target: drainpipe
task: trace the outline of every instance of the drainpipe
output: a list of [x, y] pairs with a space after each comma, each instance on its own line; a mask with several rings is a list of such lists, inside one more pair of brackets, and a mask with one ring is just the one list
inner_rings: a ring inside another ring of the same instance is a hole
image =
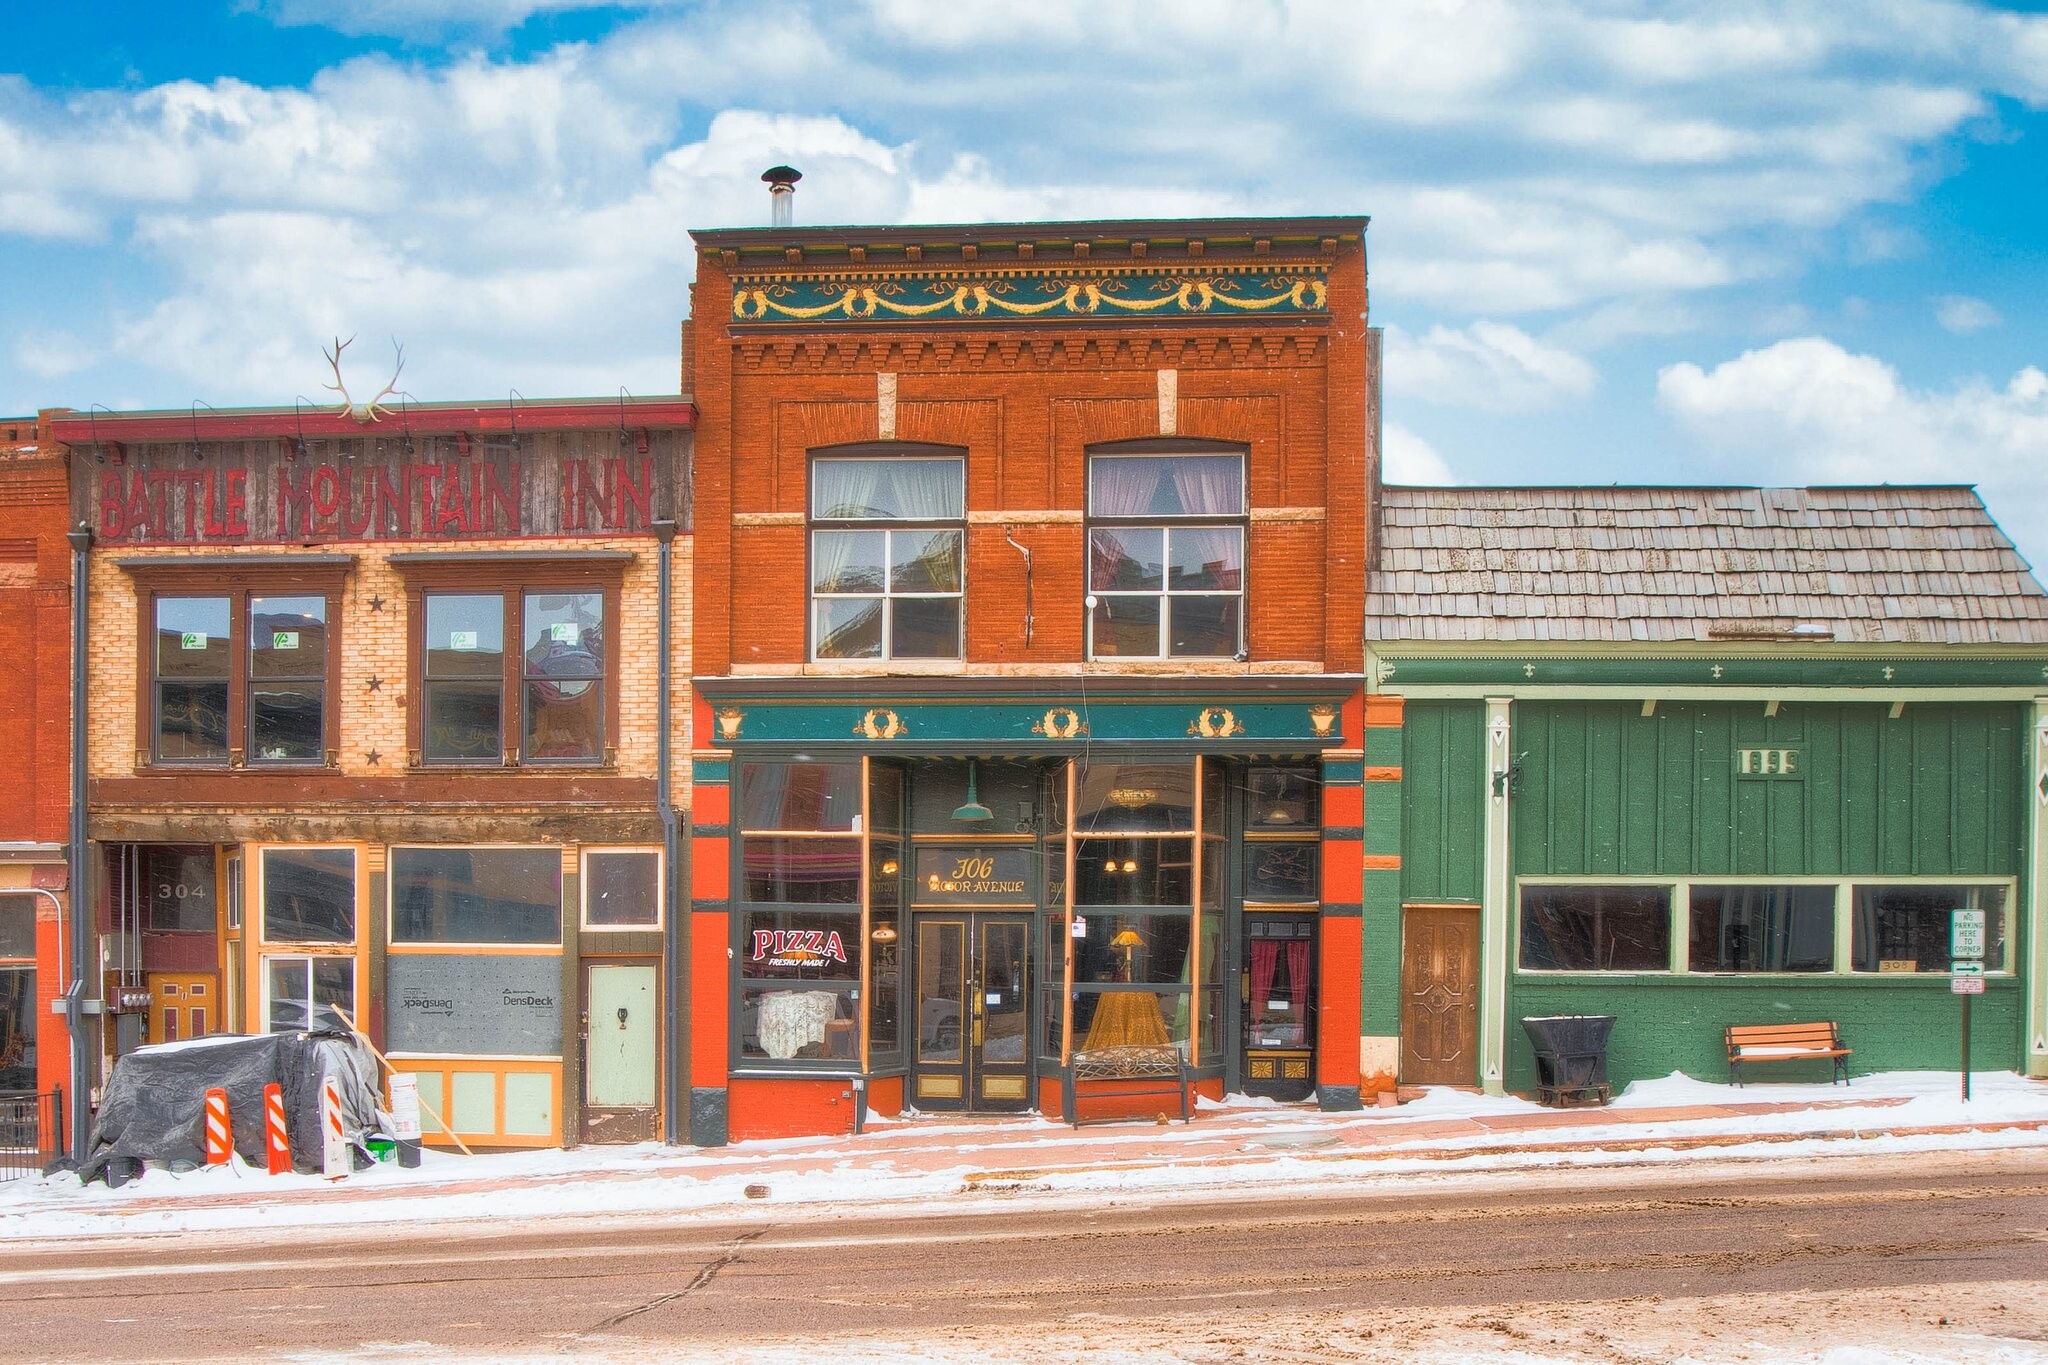
[[657, 803], [664, 841], [663, 930], [664, 979], [663, 1005], [668, 1101], [664, 1111], [664, 1142], [679, 1146], [687, 1132], [685, 1124], [690, 1100], [688, 1081], [689, 1014], [683, 1004], [685, 975], [688, 962], [683, 907], [678, 905], [680, 837], [671, 776], [672, 679], [672, 575], [673, 543], [677, 528], [673, 518], [654, 522], [652, 528], [658, 542], [658, 606]]
[[89, 953], [92, 899], [87, 866], [86, 684], [87, 680], [88, 554], [94, 538], [91, 529], [83, 524], [66, 535], [73, 551], [72, 602], [70, 804], [68, 862], [71, 981], [62, 1001], [70, 1042], [70, 1146], [72, 1159], [83, 1163], [90, 1134], [90, 1066], [84, 1024], [86, 986], [89, 979]]

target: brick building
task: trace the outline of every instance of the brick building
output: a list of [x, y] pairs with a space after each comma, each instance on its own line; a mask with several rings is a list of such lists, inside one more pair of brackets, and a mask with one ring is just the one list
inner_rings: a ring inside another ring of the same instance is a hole
[[[686, 367], [702, 416], [696, 444], [696, 707], [691, 959], [691, 1131], [696, 1141], [852, 1129], [864, 1112], [1114, 1109], [1090, 1067], [1188, 1070], [1153, 1088], [1246, 1091], [1355, 1107], [1364, 1067], [1390, 1086], [1393, 1056], [1360, 1052], [1359, 1011], [1362, 846], [1362, 609], [1376, 463], [1362, 218], [700, 231]], [[1151, 1112], [1178, 1102], [1147, 1095], [1124, 1103]]]
[[686, 781], [687, 667], [663, 671], [662, 644], [687, 661], [688, 449], [693, 413], [686, 400], [619, 400], [187, 413], [50, 414], [52, 433], [70, 451], [74, 519], [90, 528], [88, 818], [109, 1058], [143, 1042], [303, 1027], [348, 1012], [466, 1141], [505, 1147], [658, 1135], [666, 1098], [661, 959], [678, 792]]
[[65, 460], [32, 418], [0, 419], [0, 657], [7, 660], [8, 678], [0, 711], [0, 755], [4, 755], [9, 798], [0, 805], [0, 1093], [69, 1089], [69, 1037], [64, 1016], [51, 1010], [69, 982], [67, 841], [70, 808], [71, 606]]

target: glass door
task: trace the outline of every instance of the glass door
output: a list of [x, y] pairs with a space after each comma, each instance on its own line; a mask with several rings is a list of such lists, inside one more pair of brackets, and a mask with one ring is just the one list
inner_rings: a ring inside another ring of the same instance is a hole
[[968, 912], [955, 915], [920, 915], [914, 920], [917, 1036], [913, 1062], [912, 1101], [916, 1108], [939, 1111], [1012, 1112], [1030, 1109], [1030, 944], [1033, 915], [1021, 912]]

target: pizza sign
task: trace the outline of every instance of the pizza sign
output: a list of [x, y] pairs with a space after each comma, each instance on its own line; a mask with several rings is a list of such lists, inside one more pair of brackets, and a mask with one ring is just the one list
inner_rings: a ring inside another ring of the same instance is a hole
[[750, 960], [753, 964], [786, 968], [814, 967], [829, 962], [845, 965], [848, 961], [839, 931], [807, 930], [761, 930], [752, 933]]

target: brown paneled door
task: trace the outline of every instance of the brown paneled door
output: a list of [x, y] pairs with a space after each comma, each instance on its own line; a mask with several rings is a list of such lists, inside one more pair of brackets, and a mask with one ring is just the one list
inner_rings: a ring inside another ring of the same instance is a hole
[[1030, 947], [1032, 916], [1027, 913], [964, 912], [956, 914], [920, 914], [915, 921], [918, 1037], [913, 1067], [912, 1104], [919, 1109], [982, 1112], [1016, 1112], [1030, 1108]]
[[1477, 1080], [1477, 1049], [1480, 916], [1477, 906], [1407, 906], [1403, 912], [1400, 1081], [1409, 1084], [1473, 1085]]

